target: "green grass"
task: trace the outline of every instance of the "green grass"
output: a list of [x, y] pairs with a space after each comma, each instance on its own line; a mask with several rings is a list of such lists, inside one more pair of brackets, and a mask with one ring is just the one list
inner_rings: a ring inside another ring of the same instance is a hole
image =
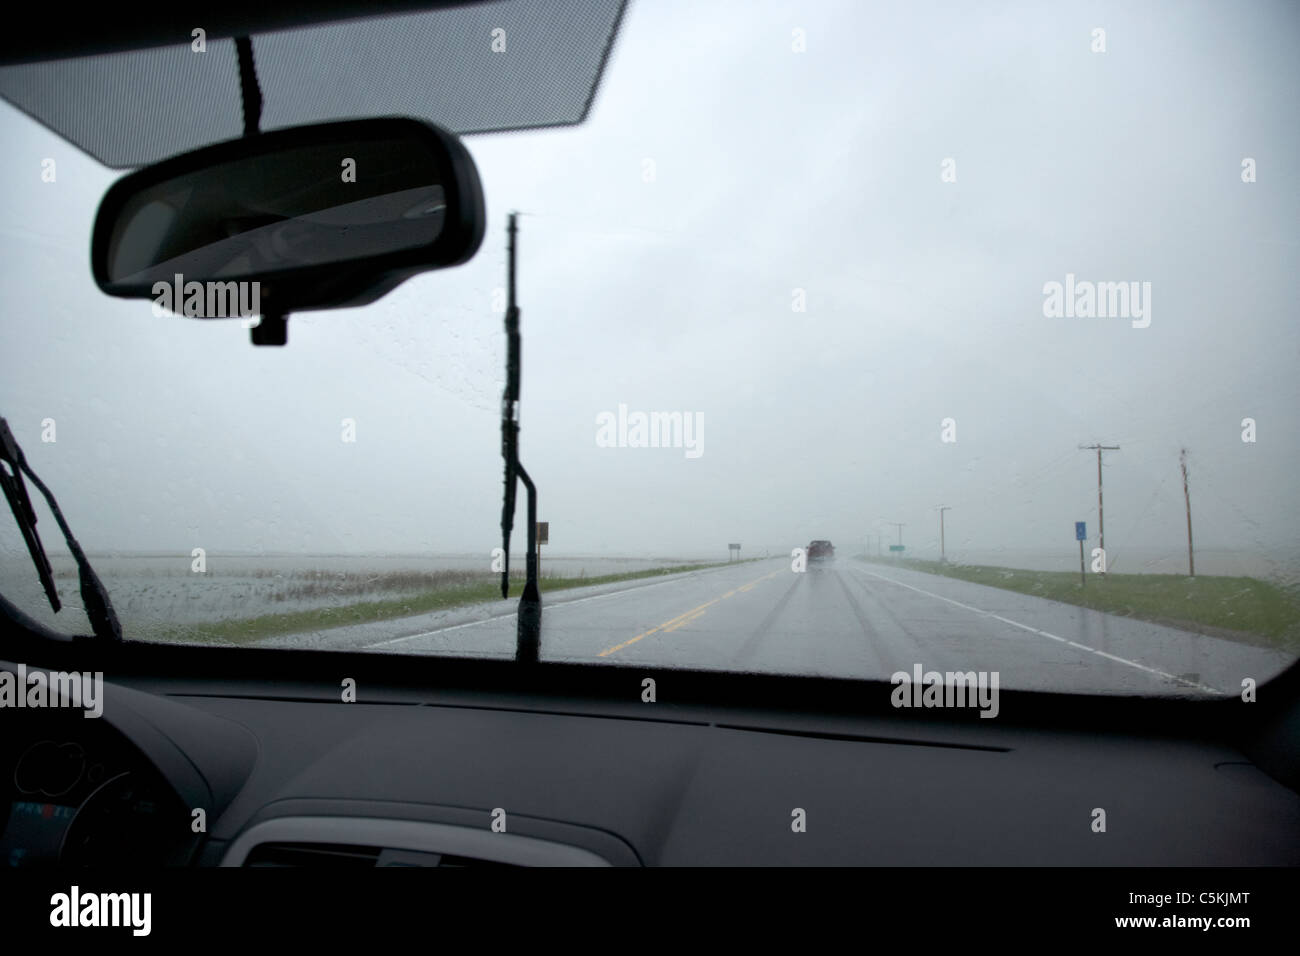
[[[476, 581], [431, 589], [412, 595], [293, 612], [277, 613], [242, 619], [228, 619], [209, 623], [158, 628], [142, 636], [147, 639], [168, 642], [186, 642], [250, 644], [272, 636], [313, 631], [406, 617], [500, 600], [500, 575], [484, 573]], [[543, 595], [565, 589], [626, 581], [722, 566], [727, 562], [696, 564], [594, 576], [560, 577], [543, 576], [539, 582]], [[510, 600], [517, 601], [523, 587], [523, 576], [511, 574]]]
[[1161, 575], [1157, 574], [1088, 574], [1085, 586], [1077, 572], [1046, 572], [906, 559], [901, 561], [879, 560], [874, 563], [901, 566], [1116, 614], [1300, 654], [1300, 591], [1251, 577]]

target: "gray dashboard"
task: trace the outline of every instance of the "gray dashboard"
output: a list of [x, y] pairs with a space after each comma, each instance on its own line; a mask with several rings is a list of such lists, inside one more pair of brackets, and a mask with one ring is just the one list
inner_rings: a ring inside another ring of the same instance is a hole
[[[367, 846], [382, 852], [440, 853], [500, 863], [648, 865], [907, 865], [1244, 866], [1300, 864], [1300, 796], [1254, 766], [1239, 750], [1213, 743], [1106, 732], [1050, 731], [988, 723], [915, 725], [882, 717], [821, 716], [775, 719], [759, 710], [546, 703], [509, 694], [442, 693], [422, 702], [402, 700], [345, 703], [305, 695], [286, 700], [212, 693], [192, 684], [161, 695], [162, 681], [109, 687], [104, 719], [128, 737], [170, 782], [187, 806], [205, 806], [210, 828], [194, 862], [207, 866], [239, 864], [261, 843]], [[1106, 831], [1093, 828], [1097, 808], [1105, 810]]]

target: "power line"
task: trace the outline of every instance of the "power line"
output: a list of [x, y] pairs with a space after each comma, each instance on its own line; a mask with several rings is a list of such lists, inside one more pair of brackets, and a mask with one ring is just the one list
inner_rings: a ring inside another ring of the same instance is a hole
[[1214, 475], [1212, 469], [1207, 468], [1206, 459], [1197, 459], [1193, 462], [1198, 466], [1198, 489], [1209, 492], [1215, 500], [1222, 504], [1226, 504], [1245, 525], [1258, 529], [1259, 525], [1258, 519], [1248, 515], [1242, 510], [1233, 496], [1225, 496], [1218, 489], [1217, 480]]
[[1169, 476], [1167, 473], [1161, 480], [1157, 486], [1155, 491], [1145, 507], [1139, 513], [1139, 519], [1134, 523], [1129, 526], [1129, 537], [1136, 538], [1136, 533], [1151, 511], [1154, 503], [1167, 483]]

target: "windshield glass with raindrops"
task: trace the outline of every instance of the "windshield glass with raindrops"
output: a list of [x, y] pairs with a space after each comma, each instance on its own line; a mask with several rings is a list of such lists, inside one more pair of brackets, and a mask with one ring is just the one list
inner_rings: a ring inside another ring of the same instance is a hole
[[[118, 174], [3, 103], [5, 348], [0, 352], [0, 411], [86, 549], [131, 640], [509, 659], [515, 654], [529, 515], [520, 489], [509, 551], [509, 596], [503, 600], [501, 404], [505, 384], [507, 215], [515, 211], [522, 357], [518, 457], [537, 486], [542, 660], [893, 680], [905, 702], [956, 676], [994, 698], [999, 687], [1113, 694], [1239, 696], [1292, 664], [1300, 647], [1300, 399], [1294, 293], [1300, 201], [1289, 166], [1300, 151], [1296, 8], [1149, 4], [1097, 9], [1080, 5], [785, 3], [632, 3], [586, 123], [576, 127], [465, 137], [487, 193], [488, 237], [469, 264], [416, 277], [365, 308], [294, 315], [285, 349], [253, 348], [238, 322], [157, 318], [147, 302], [106, 298], [90, 277], [86, 255], [97, 203]], [[64, 610], [52, 612], [15, 522], [0, 526], [0, 594], [51, 628], [88, 634], [73, 561], [44, 502], [33, 496]]]

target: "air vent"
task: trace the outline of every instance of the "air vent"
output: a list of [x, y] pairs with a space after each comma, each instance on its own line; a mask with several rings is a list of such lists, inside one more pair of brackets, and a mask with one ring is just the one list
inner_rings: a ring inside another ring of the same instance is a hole
[[360, 846], [314, 843], [263, 843], [254, 848], [243, 863], [247, 867], [300, 867], [323, 868], [374, 868], [382, 852], [380, 848]]
[[222, 866], [323, 868], [429, 867], [610, 866], [609, 861], [587, 849], [513, 833], [493, 832], [488, 826], [470, 827], [420, 821], [368, 817], [298, 816], [273, 818], [252, 825], [234, 840], [223, 858]]
[[312, 868], [439, 867], [456, 868], [513, 868], [512, 864], [466, 856], [350, 845], [315, 843], [262, 843], [254, 848], [244, 862], [245, 867]]
[[[515, 868], [514, 864], [479, 859], [468, 857], [449, 855], [442, 855], [437, 865], [441, 867], [466, 868]], [[394, 866], [403, 864], [390, 864]]]

